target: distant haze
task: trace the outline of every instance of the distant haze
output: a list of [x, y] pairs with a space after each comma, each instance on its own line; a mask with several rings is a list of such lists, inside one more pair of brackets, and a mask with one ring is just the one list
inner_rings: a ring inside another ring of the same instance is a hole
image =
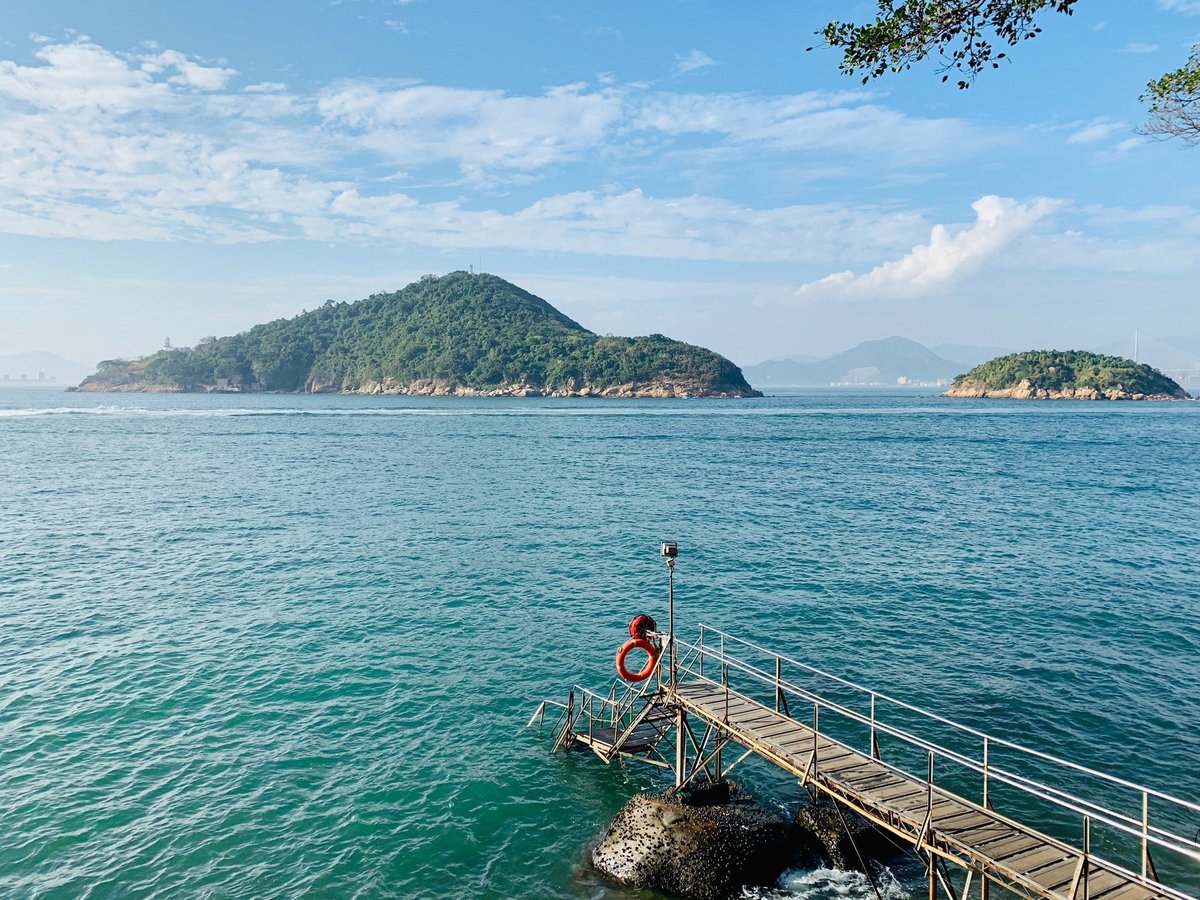
[[21, 386], [54, 384], [68, 386], [76, 384], [93, 371], [93, 368], [48, 352], [34, 351], [18, 354], [0, 355], [0, 386]]

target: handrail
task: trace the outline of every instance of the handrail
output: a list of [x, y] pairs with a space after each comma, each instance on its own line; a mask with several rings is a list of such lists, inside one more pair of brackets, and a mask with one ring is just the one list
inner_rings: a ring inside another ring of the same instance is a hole
[[[761, 682], [813, 702], [815, 712], [822, 706], [846, 718], [871, 728], [873, 745], [875, 732], [882, 732], [936, 755], [997, 781], [1049, 802], [1056, 806], [1083, 815], [1143, 841], [1143, 868], [1146, 862], [1145, 847], [1151, 843], [1200, 862], [1200, 844], [1173, 832], [1149, 824], [1146, 799], [1152, 796], [1188, 810], [1200, 811], [1200, 806], [1136, 784], [988, 735], [940, 716], [824, 672], [708, 626], [703, 630], [722, 636], [722, 648], [718, 651], [697, 643], [680, 642], [701, 659], [708, 655], [726, 666], [742, 671]], [[1143, 796], [1143, 815], [1138, 819], [1014, 772], [988, 765], [986, 758], [982, 762], [879, 720], [875, 713], [875, 699], [881, 699], [983, 740], [985, 744], [995, 743], [1103, 780], [1137, 792]], [[724, 642], [726, 638], [868, 695], [873, 699], [871, 718], [778, 677], [778, 671], [772, 674], [725, 652]], [[682, 671], [715, 684], [710, 677], [698, 676], [689, 663]]]
[[772, 657], [778, 657], [785, 662], [863, 693], [870, 695], [927, 718], [981, 739], [987, 739], [991, 744], [1008, 748], [1132, 790], [1200, 813], [1200, 803], [1187, 801], [1156, 789], [1134, 783], [1031, 748], [1026, 747], [961, 724], [887, 695], [873, 690], [762, 647], [752, 642], [732, 635], [707, 625], [703, 625], [705, 632], [710, 631], [734, 642], [739, 643]]

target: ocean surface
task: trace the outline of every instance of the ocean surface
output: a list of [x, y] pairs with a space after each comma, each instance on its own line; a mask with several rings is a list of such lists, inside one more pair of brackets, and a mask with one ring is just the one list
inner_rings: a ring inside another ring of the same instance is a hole
[[[523, 727], [541, 699], [562, 699], [575, 681], [607, 691], [626, 624], [636, 612], [666, 617], [666, 571], [656, 552], [661, 539], [680, 543], [675, 592], [681, 633], [693, 636], [702, 621], [1001, 736], [1196, 800], [1200, 782], [1200, 405], [949, 401], [930, 391], [817, 391], [746, 401], [465, 400], [356, 397], [87, 395], [9, 388], [0, 397], [0, 897], [460, 897], [641, 898], [588, 871], [587, 847], [629, 795], [663, 783], [656, 769], [604, 765], [586, 753], [549, 755], [548, 734]], [[795, 868], [762, 897], [873, 898], [862, 875]], [[794, 811], [800, 789], [764, 766], [747, 765], [741, 779], [766, 805]], [[881, 874], [887, 898], [923, 894], [922, 871], [900, 861]]]

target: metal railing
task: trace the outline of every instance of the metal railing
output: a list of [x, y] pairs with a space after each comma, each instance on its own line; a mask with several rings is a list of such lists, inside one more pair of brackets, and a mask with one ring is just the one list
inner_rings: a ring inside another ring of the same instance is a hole
[[[867, 754], [880, 759], [879, 735], [885, 735], [924, 754], [928, 766], [929, 804], [932, 812], [935, 764], [941, 760], [980, 776], [981, 807], [992, 811], [996, 785], [1003, 785], [1082, 818], [1082, 838], [1079, 850], [1084, 854], [1085, 872], [1092, 849], [1094, 827], [1100, 824], [1125, 837], [1140, 849], [1138, 868], [1127, 868], [1105, 856], [1104, 865], [1126, 877], [1175, 897], [1191, 897], [1159, 882], [1150, 850], [1157, 847], [1191, 863], [1200, 863], [1200, 803], [1189, 801], [983, 732], [811, 666], [715, 628], [701, 625], [699, 641], [692, 643], [676, 640], [681, 653], [679, 679], [691, 677], [729, 686], [730, 673], [739, 673], [773, 691], [775, 710], [789, 715], [788, 696], [805, 701], [812, 711], [811, 729], [821, 735], [822, 715], [831, 714], [844, 722], [853, 723], [867, 735]], [[1101, 793], [1124, 792], [1139, 802], [1136, 812], [1123, 812], [1097, 800], [1086, 798], [1009, 767], [995, 765], [996, 749], [1034, 761], [1041, 769], [1088, 780]], [[882, 718], [884, 709], [901, 710], [919, 720], [933, 723], [978, 748], [978, 756], [937, 743]], [[862, 711], [783, 678], [784, 666], [790, 671], [830, 682], [861, 701]], [[1189, 822], [1186, 828], [1160, 824], [1164, 819]], [[1151, 802], [1166, 811], [1152, 822]], [[748, 655], [767, 665], [769, 669], [745, 659]], [[827, 729], [823, 735], [846, 744]], [[1200, 885], [1200, 871], [1193, 882]]]
[[659, 689], [664, 652], [659, 654], [658, 677], [635, 683], [616, 680], [606, 696], [579, 685], [572, 686], [566, 703], [551, 700], [541, 701], [526, 727], [543, 726], [547, 707], [561, 710], [552, 727], [552, 752], [567, 746], [575, 734], [586, 735], [590, 742], [596, 730], [603, 728], [612, 729], [614, 740], [632, 726], [639, 703], [650, 693]]

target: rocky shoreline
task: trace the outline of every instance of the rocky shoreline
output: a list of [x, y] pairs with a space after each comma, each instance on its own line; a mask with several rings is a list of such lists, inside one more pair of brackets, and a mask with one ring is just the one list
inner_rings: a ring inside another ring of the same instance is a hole
[[[601, 398], [618, 399], [680, 399], [699, 398], [732, 399], [763, 396], [759, 391], [714, 391], [699, 383], [684, 383], [669, 381], [612, 385], [602, 389], [587, 385], [565, 389], [548, 389], [529, 384], [521, 383], [483, 390], [466, 386], [428, 381], [402, 383], [389, 379], [381, 382], [369, 382], [352, 389], [345, 389], [333, 385], [309, 384], [303, 392], [270, 392], [275, 393], [321, 393], [351, 395], [496, 398], [505, 397]], [[180, 387], [138, 382], [112, 383], [90, 379], [67, 391], [80, 392], [157, 393], [207, 393], [238, 394], [265, 393], [259, 390], [242, 390], [200, 385], [187, 389]]]
[[1146, 394], [1115, 389], [1101, 390], [1093, 388], [1065, 388], [1061, 390], [1054, 390], [1041, 387], [1026, 380], [1013, 387], [999, 388], [990, 388], [968, 383], [959, 384], [943, 393], [943, 397], [962, 398], [1061, 400], [1126, 400], [1133, 401], [1190, 399], [1188, 394], [1182, 391], [1177, 394], [1159, 393]]

